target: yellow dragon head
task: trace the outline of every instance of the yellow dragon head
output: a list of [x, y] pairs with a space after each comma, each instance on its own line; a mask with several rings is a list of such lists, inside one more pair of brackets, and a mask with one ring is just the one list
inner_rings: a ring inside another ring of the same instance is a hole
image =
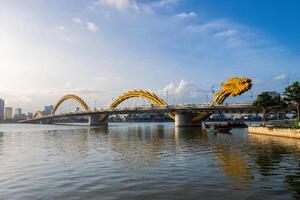
[[238, 77], [234, 77], [229, 79], [225, 83], [221, 83], [221, 85], [223, 88], [223, 89], [217, 92], [214, 99], [214, 103], [219, 104], [223, 103], [226, 98], [230, 96], [237, 96], [242, 94], [247, 91], [251, 89], [252, 85], [252, 80], [248, 78], [244, 77], [240, 78]]

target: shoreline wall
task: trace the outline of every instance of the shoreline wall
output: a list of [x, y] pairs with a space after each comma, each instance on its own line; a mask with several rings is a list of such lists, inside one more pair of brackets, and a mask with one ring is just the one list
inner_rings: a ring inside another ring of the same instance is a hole
[[248, 132], [254, 134], [259, 134], [275, 136], [284, 137], [292, 138], [296, 138], [300, 139], [300, 129], [282, 128], [265, 127], [255, 126], [249, 126], [248, 128]]

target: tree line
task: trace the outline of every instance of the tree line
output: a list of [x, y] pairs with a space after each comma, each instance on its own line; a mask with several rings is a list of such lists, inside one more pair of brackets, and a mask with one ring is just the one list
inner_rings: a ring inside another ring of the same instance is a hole
[[300, 83], [297, 81], [286, 87], [283, 93], [283, 97], [279, 96], [281, 95], [275, 96], [269, 94], [271, 93], [267, 92], [264, 92], [258, 95], [256, 100], [253, 102], [253, 106], [266, 109], [269, 107], [276, 107], [274, 106], [283, 107], [289, 107], [294, 110], [294, 109], [297, 110], [297, 118], [299, 122], [300, 116]]

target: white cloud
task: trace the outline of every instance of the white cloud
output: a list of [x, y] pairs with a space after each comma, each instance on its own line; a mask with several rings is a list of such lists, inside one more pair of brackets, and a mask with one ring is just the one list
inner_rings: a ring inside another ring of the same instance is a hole
[[[104, 104], [119, 94], [119, 90], [150, 88], [154, 89], [165, 86], [170, 89], [170, 94], [179, 94], [185, 103], [184, 96], [190, 97], [200, 95], [200, 98], [195, 98], [195, 102], [200, 102], [201, 89], [185, 81], [165, 84], [186, 76], [192, 81], [197, 81], [202, 87], [207, 88], [216, 82], [224, 81], [227, 76], [238, 75], [248, 76], [254, 79], [266, 80], [269, 75], [272, 79], [285, 70], [283, 66], [287, 66], [292, 79], [296, 79], [299, 74], [299, 58], [275, 49], [273, 44], [268, 45], [260, 45], [260, 41], [266, 39], [260, 36], [258, 38], [253, 37], [257, 32], [241, 25], [225, 20], [200, 21], [195, 25], [190, 27], [194, 32], [186, 32], [184, 27], [192, 22], [175, 23], [166, 15], [171, 13], [171, 17], [179, 13], [171, 9], [164, 12], [157, 11], [166, 7], [154, 7], [158, 13], [162, 13], [154, 16], [146, 16], [140, 13], [133, 15], [117, 14], [111, 9], [99, 5], [98, 9], [109, 12], [113, 20], [99, 17], [99, 12], [83, 13], [79, 17], [78, 12], [70, 13], [74, 18], [69, 19], [72, 26], [68, 26], [66, 31], [60, 32], [54, 27], [51, 33], [45, 19], [28, 19], [10, 12], [11, 9], [3, 9], [5, 15], [1, 19], [0, 42], [0, 74], [6, 74], [0, 80], [0, 84], [11, 92], [11, 97], [0, 91], [1, 98], [12, 100], [11, 105], [34, 110], [43, 108], [43, 105], [55, 102], [59, 96], [78, 88], [85, 92], [104, 91], [111, 91], [112, 95], [84, 97], [92, 102], [96, 98], [109, 98], [102, 100]], [[98, 84], [92, 83], [82, 88], [83, 83], [103, 73], [121, 75], [122, 79], [116, 85], [116, 81]], [[98, 30], [111, 37], [89, 37], [94, 34], [87, 34], [86, 18], [100, 26]], [[63, 37], [68, 33], [73, 42], [66, 45], [54, 38], [51, 34]], [[29, 88], [48, 92], [44, 94], [33, 92], [34, 97], [28, 94], [12, 95], [19, 94], [14, 90], [25, 91]], [[53, 87], [57, 88], [61, 91], [49, 96], [48, 89]], [[69, 81], [75, 85], [68, 89], [62, 84]], [[74, 27], [85, 31], [77, 33], [71, 32]], [[216, 35], [227, 37], [225, 41], [218, 39]], [[28, 11], [28, 16], [35, 12], [35, 8]], [[235, 44], [241, 44], [237, 39], [243, 40], [242, 47]], [[33, 101], [29, 103], [22, 103], [25, 95], [24, 102], [28, 102], [29, 98]], [[228, 40], [228, 36], [235, 39], [234, 42]], [[164, 1], [161, 5], [172, 6]], [[53, 15], [57, 22], [60, 16]], [[228, 43], [235, 48], [227, 48]], [[139, 4], [146, 1], [136, 0]], [[157, 70], [162, 74], [157, 77]], [[148, 74], [141, 78], [141, 73]], [[231, 30], [237, 30], [234, 35]], [[24, 82], [23, 77], [29, 78]], [[97, 16], [97, 21], [92, 20]], [[281, 47], [279, 43], [275, 47]], [[205, 99], [205, 91], [202, 98]], [[123, 29], [130, 26], [128, 30]], [[58, 10], [59, 13], [65, 10]]]
[[176, 99], [183, 102], [187, 101], [188, 102], [196, 102], [200, 100], [201, 97], [203, 99], [207, 93], [206, 91], [199, 88], [195, 85], [185, 80], [182, 80], [178, 82], [180, 83], [170, 83], [163, 88], [163, 90], [158, 93], [163, 96], [169, 95], [175, 97], [176, 97]]
[[30, 89], [26, 90], [20, 89], [8, 89], [4, 87], [0, 87], [0, 92], [2, 99], [4, 96], [6, 106], [19, 107], [23, 108], [26, 113], [29, 111], [34, 112], [38, 110], [42, 110], [44, 105], [52, 105], [61, 97], [66, 94], [70, 93], [75, 94], [83, 98], [91, 108], [94, 104], [95, 99], [97, 99], [97, 105], [105, 108], [109, 105], [112, 96], [119, 95], [117, 94], [111, 94], [114, 92], [105, 90], [111, 83], [111, 82], [118, 83], [121, 81], [119, 76], [108, 75], [106, 76], [100, 76], [89, 79], [85, 82], [76, 83], [67, 81], [66, 83], [61, 86], [56, 87], [39, 89], [35, 88]]
[[184, 12], [182, 13], [181, 13], [177, 15], [176, 16], [180, 18], [188, 18], [195, 17], [198, 15], [194, 12], [190, 12], [188, 13]]
[[66, 30], [66, 27], [62, 25], [56, 27], [57, 30], [62, 32]]
[[89, 31], [93, 32], [97, 32], [98, 28], [96, 24], [92, 22], [86, 22], [86, 27]]
[[160, 1], [156, 3], [160, 6], [164, 6], [172, 4], [177, 3], [180, 1], [178, 0], [160, 0]]
[[281, 74], [277, 76], [273, 79], [276, 80], [283, 80], [287, 78], [287, 75], [285, 74]]
[[138, 3], [138, 4], [141, 9], [139, 10], [149, 13], [153, 13], [158, 10], [163, 9], [169, 9], [171, 8], [179, 2], [181, 0], [160, 0], [158, 1], [153, 1], [149, 3]]
[[72, 21], [77, 24], [82, 28], [84, 28], [91, 32], [95, 33], [96, 31], [97, 33], [98, 27], [96, 24], [96, 23], [88, 21], [86, 21], [80, 18], [76, 17], [77, 18], [73, 18]]
[[170, 83], [166, 86], [164, 87], [163, 92], [166, 93], [175, 94], [179, 95], [183, 93], [186, 89], [188, 85], [188, 82], [185, 80], [181, 80], [178, 84]]
[[223, 30], [228, 26], [226, 22], [223, 20], [218, 20], [214, 21], [210, 21], [199, 25], [191, 25], [186, 28], [187, 31], [194, 32], [215, 32]]
[[214, 36], [222, 38], [226, 38], [231, 37], [237, 34], [237, 31], [234, 29], [230, 29], [222, 31], [221, 31], [214, 34]]
[[84, 21], [83, 20], [77, 17], [75, 18], [73, 18], [73, 22], [79, 24], [80, 24]]
[[133, 8], [137, 10], [139, 9], [139, 7], [136, 1], [134, 0], [98, 0], [96, 3], [96, 4], [105, 5], [113, 8], [119, 10], [125, 10], [129, 8]]
[[[169, 7], [173, 4], [179, 2], [179, 0], [164, 0], [154, 1], [147, 3], [141, 3], [136, 0], [97, 0], [94, 5], [99, 5], [106, 6], [110, 7], [119, 11], [131, 10], [140, 11], [151, 14], [155, 12], [155, 9], [159, 9]], [[94, 6], [91, 6], [91, 8], [94, 8]]]
[[[224, 19], [209, 21], [195, 25], [190, 25], [185, 28], [185, 31], [190, 34], [196, 34], [202, 37], [206, 37], [212, 41], [217, 42], [227, 48], [235, 49], [239, 50], [236, 52], [239, 54], [242, 52], [248, 51], [248, 52], [258, 48], [261, 49], [269, 47], [273, 45], [270, 41], [256, 31], [249, 27], [234, 23], [228, 20]], [[222, 39], [224, 43], [219, 43], [219, 41], [215, 39]], [[246, 51], [241, 51], [243, 49]]]
[[72, 40], [69, 34], [68, 33], [67, 27], [63, 25], [58, 25], [60, 26], [55, 27], [56, 31], [56, 37], [60, 40], [64, 41], [69, 42]]

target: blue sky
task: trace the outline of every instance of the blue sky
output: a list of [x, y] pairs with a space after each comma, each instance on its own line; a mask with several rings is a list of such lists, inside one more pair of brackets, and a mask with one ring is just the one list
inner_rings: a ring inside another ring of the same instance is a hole
[[[225, 2], [214, 0], [103, 0], [26, 0], [1, 0], [0, 11], [0, 74], [6, 74], [0, 78], [0, 98], [6, 99], [7, 105], [23, 107], [27, 111], [34, 111], [48, 104], [53, 104], [58, 98], [66, 93], [76, 93], [86, 99], [91, 106], [96, 99], [98, 106], [107, 107], [111, 99], [130, 89], [150, 89], [165, 98], [168, 90], [170, 98], [175, 97], [178, 103], [192, 103], [205, 102], [211, 87], [215, 86], [217, 90], [220, 83], [233, 76], [244, 76], [252, 78], [254, 83], [252, 91], [255, 97], [260, 91], [271, 90], [282, 91], [286, 84], [300, 79], [300, 25], [300, 0], [280, 1], [249, 1], [229, 0]], [[250, 101], [250, 92], [243, 96], [229, 101]]]

